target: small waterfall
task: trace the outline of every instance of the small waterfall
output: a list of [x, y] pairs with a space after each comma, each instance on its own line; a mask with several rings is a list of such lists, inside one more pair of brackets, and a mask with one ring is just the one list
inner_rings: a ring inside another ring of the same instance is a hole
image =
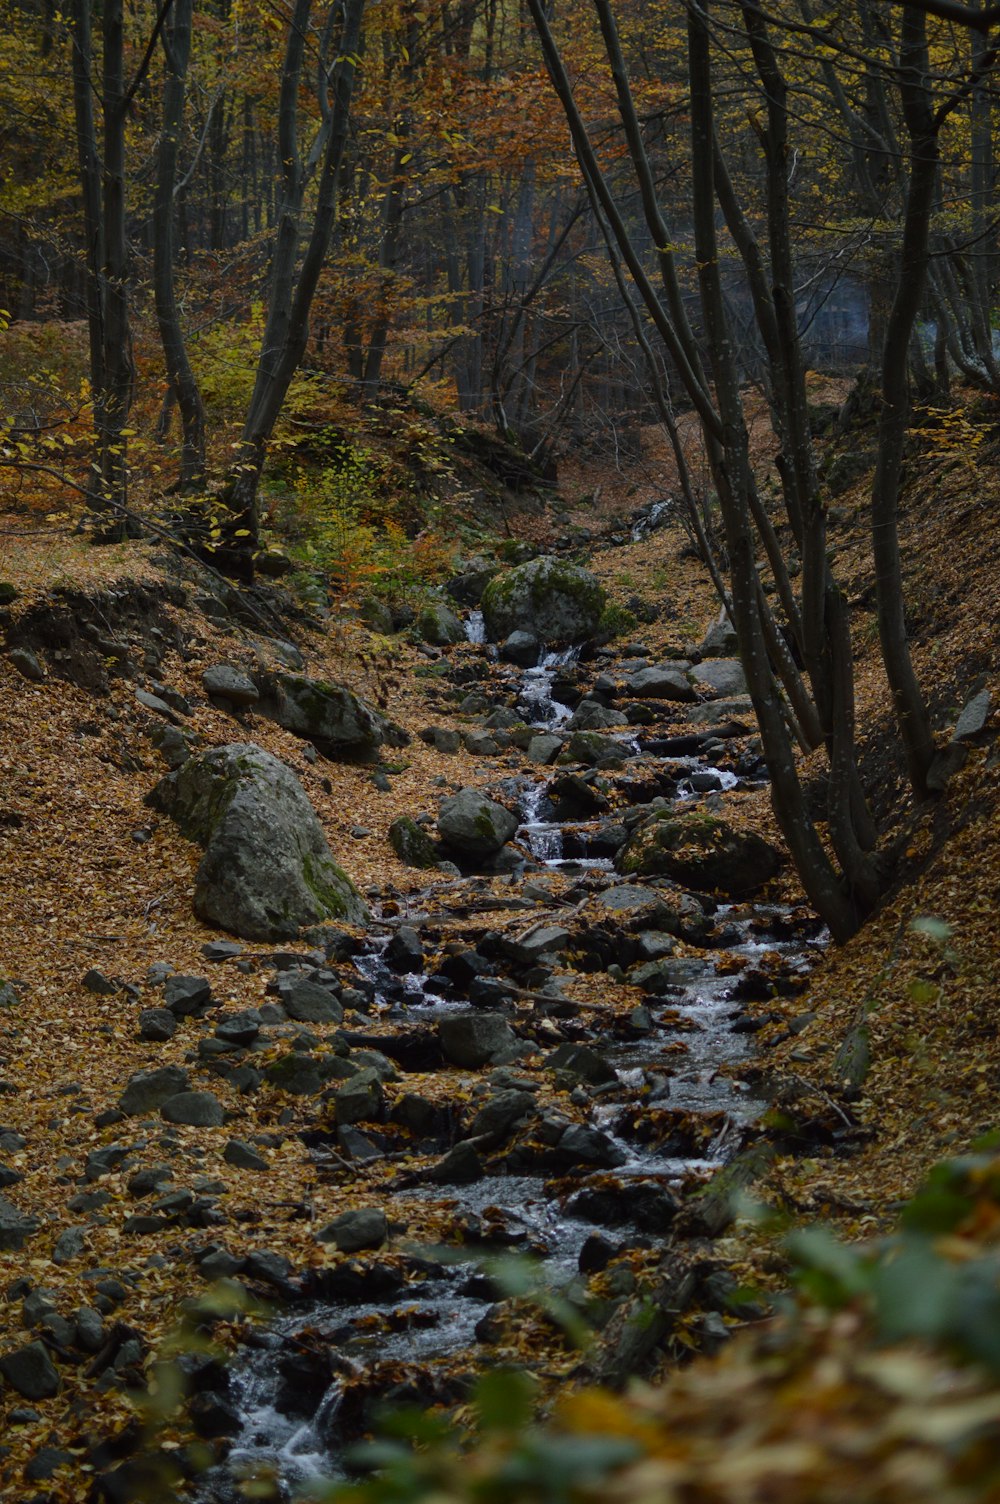
[[480, 609], [471, 610], [464, 621], [466, 637], [470, 643], [479, 644], [486, 644], [486, 634], [484, 616]]
[[635, 522], [631, 530], [631, 538], [633, 542], [641, 541], [649, 536], [666, 522], [672, 506], [672, 498], [667, 498], [653, 503]]
[[551, 864], [561, 862], [563, 853], [563, 838], [561, 825], [539, 819], [541, 805], [547, 796], [546, 785], [538, 784], [528, 789], [520, 802], [524, 821], [519, 832], [536, 860]]
[[566, 649], [546, 653], [538, 665], [525, 671], [518, 698], [518, 704], [529, 724], [545, 728], [556, 726], [569, 719], [572, 712], [568, 707], [552, 699], [551, 691], [556, 672], [561, 666], [579, 660], [580, 646], [573, 646]]

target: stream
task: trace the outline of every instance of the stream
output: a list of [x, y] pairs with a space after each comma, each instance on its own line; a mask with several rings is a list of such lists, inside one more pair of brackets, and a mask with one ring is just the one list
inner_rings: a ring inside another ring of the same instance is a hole
[[[554, 1170], [515, 1148], [500, 1168], [469, 1184], [412, 1183], [380, 1193], [405, 1223], [419, 1205], [444, 1205], [451, 1223], [465, 1228], [476, 1251], [439, 1260], [432, 1249], [393, 1239], [410, 1260], [404, 1281], [376, 1254], [367, 1256], [375, 1275], [350, 1279], [256, 1327], [230, 1379], [230, 1399], [241, 1419], [227, 1459], [204, 1477], [199, 1497], [207, 1504], [236, 1504], [241, 1480], [263, 1471], [274, 1480], [276, 1498], [290, 1498], [316, 1480], [341, 1474], [343, 1445], [362, 1429], [349, 1397], [392, 1364], [422, 1371], [427, 1382], [376, 1387], [380, 1400], [425, 1404], [461, 1400], [433, 1377], [449, 1359], [468, 1352], [474, 1368], [497, 1292], [481, 1269], [480, 1251], [532, 1253], [545, 1286], [556, 1292], [578, 1286], [581, 1250], [593, 1233], [607, 1233], [608, 1221], [588, 1217], [586, 1195], [560, 1199], [545, 1190]], [[579, 1191], [606, 1181], [609, 1168], [626, 1201], [633, 1195], [645, 1204], [661, 1192], [677, 1195], [730, 1159], [767, 1104], [725, 1069], [752, 1056], [754, 1029], [740, 1027], [741, 1007], [733, 985], [763, 959], [806, 971], [823, 943], [823, 935], [788, 924], [788, 911], [774, 905], [717, 905], [711, 919], [719, 939], [674, 963], [675, 980], [662, 996], [648, 996], [645, 1016], [630, 1034], [599, 1032], [593, 1040], [609, 1076], [605, 1085], [578, 1086], [570, 1097], [599, 1136], [606, 1163], [583, 1167]], [[573, 823], [558, 819], [548, 792], [552, 770], [540, 770], [538, 782], [522, 779], [518, 841], [532, 857], [523, 890], [544, 896], [546, 877], [557, 874], [573, 881], [564, 903], [620, 885], [607, 855], [563, 855]], [[400, 973], [385, 961], [391, 930], [354, 961], [372, 999], [371, 1016], [408, 1030], [436, 1028], [441, 1017], [470, 1009], [466, 987], [417, 971]], [[541, 731], [562, 728], [572, 713], [553, 693], [553, 682], [577, 657], [573, 649], [547, 653], [515, 682], [518, 711]], [[736, 773], [697, 755], [663, 758], [643, 754], [644, 769], [669, 772], [678, 802], [717, 799], [740, 782]], [[639, 1107], [699, 1116], [706, 1129], [696, 1143], [647, 1141], [626, 1127]], [[617, 1242], [648, 1239], [651, 1222], [626, 1218], [611, 1224]], [[488, 1077], [494, 1088], [538, 1089], [520, 1078], [516, 1060]], [[628, 759], [638, 750], [632, 734], [616, 735]], [[561, 994], [556, 977], [547, 991], [557, 1016]], [[482, 642], [481, 618], [474, 612], [469, 640]], [[469, 883], [450, 886], [468, 895]]]

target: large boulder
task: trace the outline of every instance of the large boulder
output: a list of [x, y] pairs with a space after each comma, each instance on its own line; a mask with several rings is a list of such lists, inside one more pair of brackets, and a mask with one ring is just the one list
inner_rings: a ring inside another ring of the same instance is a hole
[[483, 593], [481, 604], [488, 638], [502, 642], [516, 631], [530, 633], [542, 641], [568, 642], [582, 640], [595, 634], [606, 603], [605, 591], [593, 574], [582, 568], [553, 557], [542, 557], [508, 570], [490, 580]]
[[443, 842], [462, 855], [474, 858], [484, 858], [495, 854], [514, 835], [519, 823], [517, 817], [501, 805], [472, 788], [465, 788], [441, 802], [438, 819], [438, 831]]
[[667, 663], [654, 665], [638, 671], [627, 679], [625, 689], [628, 694], [640, 698], [650, 698], [691, 703], [696, 699], [695, 691], [685, 674], [674, 665]]
[[258, 941], [294, 939], [301, 928], [334, 919], [366, 923], [368, 912], [349, 878], [333, 858], [315, 812], [295, 775], [273, 755], [254, 745], [236, 743], [212, 749], [161, 780], [148, 797], [150, 806], [171, 816], [189, 838], [206, 848], [196, 874], [194, 909], [199, 918], [245, 938]]
[[615, 865], [618, 871], [630, 876], [645, 877], [667, 877], [689, 888], [716, 891], [729, 896], [739, 896], [754, 892], [777, 872], [782, 861], [780, 852], [755, 832], [735, 828], [723, 819], [699, 813], [650, 819], [635, 831], [616, 856]]
[[406, 733], [382, 716], [346, 686], [311, 678], [303, 674], [280, 672], [262, 672], [254, 676], [261, 697], [258, 709], [287, 730], [310, 741], [325, 755], [335, 758], [364, 760], [373, 756], [382, 745], [403, 746], [409, 739]]
[[430, 600], [425, 603], [417, 614], [415, 626], [418, 633], [426, 643], [442, 647], [466, 641], [466, 631], [463, 623], [442, 601]]

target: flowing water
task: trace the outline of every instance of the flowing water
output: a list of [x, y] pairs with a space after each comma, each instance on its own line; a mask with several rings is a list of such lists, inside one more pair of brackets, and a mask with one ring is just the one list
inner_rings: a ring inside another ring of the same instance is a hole
[[[476, 1346], [476, 1330], [490, 1298], [476, 1282], [476, 1262], [425, 1264], [418, 1279], [386, 1299], [318, 1304], [282, 1316], [258, 1336], [258, 1345], [234, 1371], [233, 1397], [244, 1422], [226, 1464], [212, 1471], [201, 1495], [205, 1501], [236, 1501], [238, 1476], [266, 1464], [289, 1499], [296, 1488], [339, 1473], [340, 1417], [345, 1380], [390, 1362], [431, 1366]], [[802, 942], [760, 938], [778, 909], [721, 907], [715, 919], [730, 932], [730, 944], [692, 960], [668, 998], [649, 1001], [654, 1027], [648, 1036], [627, 1042], [597, 1041], [601, 1054], [618, 1074], [618, 1086], [592, 1099], [591, 1122], [611, 1135], [625, 1160], [613, 1173], [621, 1180], [657, 1178], [668, 1186], [721, 1165], [739, 1144], [743, 1129], [766, 1105], [721, 1068], [749, 1055], [752, 1037], [733, 1030], [732, 963], [719, 970], [723, 956], [751, 963], [766, 951], [793, 959], [803, 954]], [[412, 1185], [396, 1193], [402, 1221], [407, 1203], [441, 1203], [471, 1223], [500, 1207], [509, 1247], [534, 1252], [551, 1289], [574, 1278], [581, 1246], [594, 1226], [567, 1214], [546, 1194], [543, 1176], [495, 1174], [469, 1186]], [[386, 966], [383, 941], [356, 962], [374, 992], [373, 1013], [381, 1018], [430, 1025], [445, 1013], [469, 1007], [467, 1000], [441, 994], [422, 974], [399, 975]], [[677, 1110], [715, 1115], [716, 1130], [699, 1155], [676, 1157], [614, 1135], [628, 1104], [651, 1101]], [[336, 1354], [338, 1372], [306, 1414], [294, 1413], [276, 1355], [306, 1335]], [[554, 871], [566, 870], [562, 831], [542, 780], [523, 792], [518, 838], [537, 862]], [[571, 651], [546, 654], [537, 666], [524, 671], [519, 687], [518, 706], [540, 729], [560, 725], [570, 711], [551, 696], [554, 675], [575, 656]], [[678, 800], [695, 800], [703, 792], [735, 787], [737, 776], [692, 757], [668, 760], [679, 775]], [[612, 866], [604, 859], [571, 864], [597, 879]], [[480, 641], [481, 616], [473, 612], [466, 625], [471, 641]]]

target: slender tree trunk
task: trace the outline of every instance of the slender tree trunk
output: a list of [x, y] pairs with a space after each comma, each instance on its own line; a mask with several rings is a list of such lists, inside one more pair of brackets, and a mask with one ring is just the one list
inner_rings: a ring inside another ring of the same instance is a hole
[[158, 157], [153, 214], [154, 245], [153, 276], [157, 320], [164, 354], [168, 382], [175, 396], [181, 417], [182, 445], [178, 490], [184, 492], [198, 489], [203, 484], [205, 463], [205, 417], [200, 391], [188, 357], [175, 291], [175, 188], [179, 141], [184, 115], [187, 71], [191, 46], [192, 0], [174, 0], [171, 23], [161, 32], [165, 63], [163, 118]]
[[882, 400], [877, 461], [872, 490], [872, 521], [878, 624], [885, 665], [914, 792], [921, 798], [927, 791], [927, 775], [935, 752], [928, 712], [913, 667], [906, 631], [898, 523], [898, 505], [904, 444], [909, 413], [907, 378], [909, 342], [925, 286], [930, 219], [939, 159], [938, 132], [930, 102], [925, 14], [919, 7], [903, 8], [900, 85], [903, 109], [910, 140], [909, 162], [910, 172], [898, 280], [887, 329], [882, 365]]
[[273, 262], [270, 305], [253, 391], [226, 496], [230, 514], [225, 527], [226, 554], [223, 561], [239, 572], [253, 574], [252, 553], [259, 543], [258, 489], [270, 437], [307, 344], [311, 306], [335, 223], [338, 182], [349, 122], [349, 109], [358, 57], [365, 0], [345, 0], [338, 56], [331, 76], [332, 111], [316, 193], [316, 204], [309, 239], [297, 274], [303, 183], [297, 136], [297, 93], [301, 74], [305, 32], [312, 0], [296, 0], [286, 51], [280, 103], [280, 145], [285, 185]]

